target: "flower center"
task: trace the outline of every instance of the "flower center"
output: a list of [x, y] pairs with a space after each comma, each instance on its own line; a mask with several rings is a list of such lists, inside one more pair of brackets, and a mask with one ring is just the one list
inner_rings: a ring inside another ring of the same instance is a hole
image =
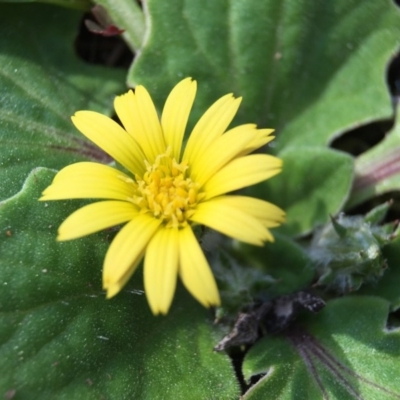
[[163, 220], [167, 227], [172, 227], [176, 228], [183, 227], [187, 224], [187, 220], [192, 216], [199, 201], [205, 195], [199, 192], [200, 185], [190, 179], [187, 175], [188, 166], [183, 162], [179, 164], [175, 159], [170, 156], [169, 148], [164, 154], [159, 155], [156, 159], [155, 163], [151, 165], [146, 161], [146, 171], [143, 177], [136, 176], [136, 188], [131, 200], [141, 208], [142, 212], [149, 212], [155, 217]]

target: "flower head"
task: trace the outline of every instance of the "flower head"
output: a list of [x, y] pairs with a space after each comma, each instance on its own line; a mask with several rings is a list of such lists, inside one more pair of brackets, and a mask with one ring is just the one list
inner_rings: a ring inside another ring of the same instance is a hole
[[268, 228], [278, 226], [284, 219], [284, 212], [271, 203], [250, 197], [225, 194], [273, 177], [281, 170], [281, 159], [265, 154], [249, 154], [273, 139], [271, 129], [258, 129], [252, 124], [242, 125], [226, 131], [237, 111], [240, 101], [229, 94], [216, 101], [197, 122], [183, 150], [182, 145], [185, 129], [196, 91], [196, 82], [187, 77], [176, 85], [167, 98], [160, 121], [150, 96], [143, 86], [116, 98], [114, 106], [123, 127], [104, 115], [90, 111], [79, 111], [71, 119], [80, 132], [102, 149], [126, 169], [128, 174], [110, 166], [92, 162], [80, 162], [66, 167], [57, 173], [52, 183], [44, 192], [40, 200], [53, 200], [83, 198], [106, 199], [78, 209], [59, 226], [58, 240], [72, 240], [119, 224], [126, 223], [114, 238], [105, 257], [103, 273], [103, 285], [109, 299], [117, 294], [127, 282], [144, 257], [144, 287], [150, 307], [154, 314], [168, 312], [176, 286], [177, 275], [195, 298], [204, 306], [219, 305], [220, 301], [218, 290], [210, 268], [192, 229], [195, 224], [204, 225], [241, 241], [257, 245], [274, 240]]

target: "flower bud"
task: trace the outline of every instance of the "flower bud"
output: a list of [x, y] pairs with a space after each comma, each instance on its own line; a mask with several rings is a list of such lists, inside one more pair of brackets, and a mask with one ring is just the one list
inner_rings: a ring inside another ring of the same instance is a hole
[[383, 275], [386, 265], [382, 252], [382, 247], [391, 241], [397, 234], [396, 230], [397, 225], [390, 224], [383, 226], [375, 225], [383, 219], [390, 204], [386, 203], [377, 207], [365, 216], [346, 216], [342, 214], [335, 218], [331, 218], [331, 222], [326, 225], [314, 236], [309, 253], [315, 265], [319, 277], [316, 286], [326, 286], [341, 293], [352, 291], [359, 289], [363, 283], [373, 282]]

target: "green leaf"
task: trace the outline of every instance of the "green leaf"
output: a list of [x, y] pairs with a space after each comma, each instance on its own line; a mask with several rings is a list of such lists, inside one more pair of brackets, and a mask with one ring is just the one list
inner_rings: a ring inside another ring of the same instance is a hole
[[299, 235], [308, 233], [316, 227], [329, 221], [329, 215], [335, 215], [341, 208], [346, 200], [352, 184], [353, 158], [343, 153], [320, 147], [300, 147], [285, 149], [280, 155], [283, 161], [283, 172], [275, 178], [260, 184], [247, 190], [248, 193], [264, 198], [276, 204], [287, 212], [287, 221], [278, 231], [290, 235]]
[[212, 349], [221, 333], [211, 322], [212, 313], [198, 305], [184, 290], [180, 291], [167, 317], [152, 317], [143, 292], [141, 273], [136, 273], [127, 288], [113, 300], [106, 300], [101, 288], [101, 273], [103, 258], [109, 243], [110, 231], [69, 242], [59, 243], [55, 241], [55, 231], [60, 222], [77, 206], [77, 202], [37, 202], [41, 192], [51, 181], [55, 172], [39, 167], [28, 178], [21, 192], [0, 204], [0, 281], [2, 286], [0, 300], [0, 393], [15, 392], [18, 399], [124, 399], [235, 399], [239, 394], [239, 388], [228, 356], [214, 353]]
[[374, 120], [392, 116], [393, 112], [385, 82], [386, 65], [398, 47], [400, 31], [400, 13], [392, 0], [377, 1], [339, 0], [328, 3], [324, 0], [310, 2], [294, 0], [285, 1], [277, 0], [215, 0], [204, 6], [204, 0], [148, 0], [147, 5], [151, 23], [151, 31], [142, 52], [133, 65], [128, 78], [129, 85], [144, 84], [154, 93], [159, 107], [174, 84], [184, 77], [191, 76], [199, 81], [200, 92], [197, 99], [195, 117], [199, 116], [218, 97], [230, 92], [244, 97], [237, 123], [256, 122], [259, 126], [276, 128], [279, 136], [276, 143], [277, 149], [292, 145], [324, 145], [346, 130]]
[[242, 105], [234, 123], [256, 122], [260, 127], [274, 127], [278, 133], [275, 143], [268, 149], [284, 159], [284, 172], [265, 184], [265, 191], [261, 191], [261, 197], [280, 206], [288, 212], [288, 222], [279, 230], [285, 234], [298, 235], [308, 233], [317, 226], [327, 222], [330, 214], [336, 214], [348, 198], [353, 172], [351, 158], [339, 153], [322, 153], [316, 158], [317, 150], [308, 150], [311, 146], [322, 147], [347, 130], [375, 120], [392, 117], [393, 110], [385, 80], [386, 66], [398, 46], [400, 34], [400, 13], [392, 1], [374, 1], [338, 0], [328, 6], [323, 0], [310, 3], [292, 0], [283, 4], [280, 0], [216, 1], [206, 7], [200, 0], [189, 1], [173, 0], [167, 3], [159, 0], [148, 0], [148, 11], [152, 22], [150, 33], [139, 56], [134, 63], [128, 77], [131, 86], [139, 83], [148, 86], [160, 109], [169, 91], [182, 77], [191, 76], [200, 82], [191, 124], [220, 96], [230, 92], [243, 97]]
[[400, 191], [400, 125], [398, 122], [394, 129], [377, 145], [357, 158], [355, 164], [355, 178], [353, 190], [350, 198], [347, 207], [353, 207], [376, 196], [392, 191]]
[[69, 117], [78, 110], [87, 109], [110, 114], [115, 94], [124, 90], [124, 75], [121, 71], [87, 65], [78, 59], [73, 48], [82, 15], [76, 11], [35, 4], [12, 5], [0, 3], [0, 13], [2, 17], [0, 28], [0, 85], [2, 92], [0, 99], [0, 181], [0, 199], [5, 198], [17, 192], [30, 171], [37, 166], [59, 169], [72, 162], [90, 159], [104, 159], [105, 154], [84, 138], [73, 126]]
[[245, 356], [243, 367], [244, 377], [247, 381], [258, 374], [261, 378], [242, 398], [247, 400], [270, 399], [317, 399], [321, 398], [343, 400], [357, 398], [391, 400], [400, 398], [398, 370], [400, 366], [400, 331], [386, 329], [389, 305], [387, 301], [374, 297], [356, 296], [329, 301], [326, 308], [316, 315], [304, 315], [300, 326], [291, 329], [283, 336], [267, 336], [254, 345]]

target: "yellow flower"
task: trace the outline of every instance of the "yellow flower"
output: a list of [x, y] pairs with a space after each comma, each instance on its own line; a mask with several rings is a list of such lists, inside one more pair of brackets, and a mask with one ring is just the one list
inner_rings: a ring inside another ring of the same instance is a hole
[[196, 82], [187, 77], [176, 85], [167, 98], [160, 121], [149, 93], [141, 86], [115, 99], [115, 110], [124, 128], [106, 116], [92, 111], [79, 111], [71, 118], [77, 129], [130, 172], [125, 173], [113, 167], [93, 162], [80, 162], [66, 167], [57, 173], [52, 184], [44, 191], [40, 201], [82, 198], [107, 199], [83, 207], [72, 214], [60, 225], [57, 239], [61, 241], [75, 239], [119, 224], [126, 223], [113, 240], [105, 257], [103, 273], [103, 285], [109, 299], [117, 294], [128, 281], [144, 257], [144, 288], [151, 310], [155, 314], [168, 312], [175, 290], [178, 273], [187, 290], [204, 306], [219, 305], [220, 300], [217, 286], [207, 261], [192, 230], [194, 224], [204, 225], [238, 240], [257, 245], [274, 240], [268, 228], [278, 226], [284, 219], [283, 211], [271, 203], [250, 197], [225, 194], [267, 179], [281, 171], [281, 159], [265, 154], [249, 154], [273, 139], [271, 129], [257, 129], [254, 124], [247, 124], [225, 131], [238, 110], [241, 99], [236, 99], [230, 94], [223, 96], [211, 106], [195, 125], [184, 150], [182, 144], [186, 125], [196, 92]]

